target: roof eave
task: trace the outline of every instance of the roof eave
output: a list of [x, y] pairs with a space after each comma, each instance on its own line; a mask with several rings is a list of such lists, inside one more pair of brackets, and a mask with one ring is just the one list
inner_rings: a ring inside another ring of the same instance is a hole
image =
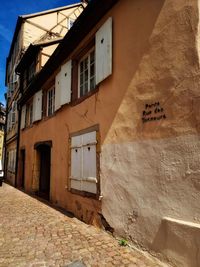
[[65, 36], [63, 40], [54, 52], [43, 68], [37, 76], [33, 83], [29, 87], [29, 93], [27, 89], [25, 96], [24, 95], [19, 102], [20, 104], [24, 104], [27, 100], [30, 95], [34, 93], [36, 88], [40, 88], [45, 82], [47, 78], [51, 76], [59, 67], [63, 62], [73, 51], [83, 39], [92, 29], [100, 20], [119, 0], [92, 0], [88, 5], [75, 22], [72, 28], [68, 32]]

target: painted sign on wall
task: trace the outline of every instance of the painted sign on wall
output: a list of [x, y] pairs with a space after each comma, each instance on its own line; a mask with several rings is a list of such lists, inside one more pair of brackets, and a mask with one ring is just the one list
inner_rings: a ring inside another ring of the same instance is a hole
[[166, 116], [164, 112], [164, 108], [160, 105], [160, 102], [154, 102], [156, 103], [149, 104], [145, 104], [144, 111], [143, 109], [142, 116], [142, 122], [144, 123], [152, 121], [156, 121], [164, 119], [166, 119]]

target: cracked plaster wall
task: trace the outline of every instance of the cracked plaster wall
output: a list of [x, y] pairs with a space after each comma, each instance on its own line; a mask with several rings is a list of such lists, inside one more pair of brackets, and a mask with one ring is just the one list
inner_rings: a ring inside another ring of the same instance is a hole
[[[144, 247], [162, 253], [170, 260], [179, 266], [200, 266], [200, 257], [193, 257], [193, 253], [196, 249], [195, 235], [189, 228], [187, 238], [182, 237], [180, 244], [190, 244], [190, 250], [184, 252], [184, 246], [166, 247], [169, 243], [177, 242], [176, 235], [177, 227], [170, 236], [171, 240], [167, 243], [166, 238], [162, 239], [162, 243], [158, 244], [159, 236], [167, 233], [166, 226], [162, 229], [162, 218], [167, 217], [200, 224], [199, 204], [200, 200], [200, 121], [199, 106], [200, 102], [199, 45], [199, 0], [165, 0], [158, 16], [149, 40], [149, 47], [139, 63], [137, 70], [134, 74], [115, 118], [102, 146], [101, 163], [102, 214], [118, 234], [130, 238]], [[156, 105], [160, 110], [160, 114], [155, 112]]]

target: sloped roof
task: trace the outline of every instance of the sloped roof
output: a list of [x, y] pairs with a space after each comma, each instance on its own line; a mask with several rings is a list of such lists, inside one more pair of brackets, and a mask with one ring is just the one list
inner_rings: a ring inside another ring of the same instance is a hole
[[43, 68], [35, 77], [29, 86], [19, 102], [21, 104], [25, 103], [28, 99], [30, 97], [37, 91], [41, 88], [47, 79], [61, 66], [64, 61], [73, 51], [83, 39], [92, 29], [105, 14], [111, 9], [113, 5], [117, 3], [120, 0], [91, 0], [87, 6], [75, 22], [72, 27], [67, 33], [63, 39], [63, 40], [58, 46]]
[[36, 44], [30, 44], [28, 48], [21, 59], [15, 70], [16, 72], [16, 73], [20, 74], [22, 69], [25, 67], [28, 62], [34, 59], [36, 55], [42, 47], [44, 47], [59, 43], [64, 38], [58, 38], [56, 39], [47, 41], [38, 43]]
[[79, 3], [74, 4], [60, 7], [58, 8], [48, 10], [36, 13], [29, 14], [25, 15], [22, 15], [18, 16], [18, 17], [14, 33], [10, 48], [9, 54], [8, 55], [7, 60], [9, 60], [12, 54], [13, 48], [14, 50], [14, 45], [16, 41], [19, 31], [23, 22], [27, 19], [32, 18], [38, 16], [49, 14], [58, 11], [60, 11], [71, 8], [81, 5], [82, 5], [80, 1]]

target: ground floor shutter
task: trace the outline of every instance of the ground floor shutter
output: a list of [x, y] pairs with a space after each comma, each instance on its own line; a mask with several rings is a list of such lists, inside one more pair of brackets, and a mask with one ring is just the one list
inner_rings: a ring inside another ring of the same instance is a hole
[[97, 173], [96, 168], [97, 170], [96, 153], [96, 131], [91, 132], [83, 134], [78, 136], [72, 137], [71, 142], [71, 188], [73, 188], [79, 190], [96, 194], [97, 192]]

